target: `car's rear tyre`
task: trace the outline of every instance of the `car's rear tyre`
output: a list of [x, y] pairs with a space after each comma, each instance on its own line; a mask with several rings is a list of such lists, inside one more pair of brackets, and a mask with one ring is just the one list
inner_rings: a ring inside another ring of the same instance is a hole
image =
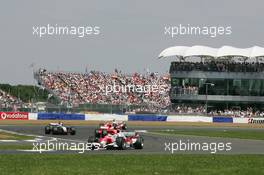
[[58, 134], [63, 135], [67, 135], [68, 133], [69, 132], [65, 132], [62, 127], [59, 127], [58, 130]]
[[99, 137], [100, 136], [99, 131], [97, 128], [94, 133], [95, 138], [96, 137]]
[[77, 134], [76, 133], [76, 130], [73, 128], [70, 129], [70, 134], [73, 135]]
[[51, 131], [49, 127], [45, 127], [45, 134], [50, 134]]
[[116, 143], [118, 147], [119, 150], [123, 150], [127, 148], [126, 147], [124, 139], [121, 137], [117, 137], [116, 139]]
[[112, 146], [106, 146], [106, 150], [114, 150], [114, 147]]
[[134, 144], [134, 148], [137, 149], [143, 149], [144, 143], [144, 139], [142, 137], [138, 137], [135, 143]]
[[127, 130], [127, 126], [128, 125], [124, 124], [123, 123], [122, 130]]
[[58, 128], [53, 128], [51, 132], [53, 135], [59, 134], [58, 133]]
[[75, 135], [76, 133], [75, 129], [73, 132], [72, 130], [70, 134], [72, 135]]

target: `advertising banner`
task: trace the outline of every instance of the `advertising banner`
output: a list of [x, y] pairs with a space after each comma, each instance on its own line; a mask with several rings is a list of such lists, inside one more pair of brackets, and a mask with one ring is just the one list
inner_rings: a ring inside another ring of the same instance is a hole
[[58, 113], [38, 113], [38, 118], [36, 119], [41, 120], [85, 120], [85, 115], [83, 114], [74, 114]]
[[233, 118], [229, 117], [226, 117], [222, 116], [224, 117], [219, 116], [217, 117], [213, 117], [213, 122], [227, 123], [233, 123]]
[[264, 118], [248, 118], [248, 123], [251, 124], [264, 124]]
[[28, 112], [0, 112], [0, 120], [28, 120]]
[[108, 114], [85, 114], [85, 120], [103, 121], [112, 121], [114, 119], [118, 121], [128, 121], [128, 115], [124, 115]]
[[233, 118], [233, 123], [243, 123], [247, 124], [249, 120], [249, 118]]
[[178, 115], [170, 115], [167, 117], [167, 121], [170, 122], [212, 122], [212, 117], [200, 116], [194, 116]]
[[128, 121], [165, 121], [167, 120], [167, 116], [153, 115], [146, 115], [140, 114], [142, 115], [136, 114], [134, 115], [128, 115]]

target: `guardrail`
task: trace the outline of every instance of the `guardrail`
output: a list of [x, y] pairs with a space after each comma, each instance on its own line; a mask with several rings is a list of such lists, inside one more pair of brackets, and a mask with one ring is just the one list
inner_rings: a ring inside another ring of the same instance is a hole
[[144, 114], [121, 115], [115, 114], [78, 114], [56, 113], [38, 113], [18, 112], [0, 112], [0, 121], [3, 120], [76, 120], [99, 121], [110, 121], [114, 119], [120, 121], [151, 121], [174, 122], [196, 122], [219, 123], [233, 123], [264, 124], [264, 118], [236, 118], [221, 116], [215, 116], [211, 117], [207, 116], [187, 115], [166, 115]]

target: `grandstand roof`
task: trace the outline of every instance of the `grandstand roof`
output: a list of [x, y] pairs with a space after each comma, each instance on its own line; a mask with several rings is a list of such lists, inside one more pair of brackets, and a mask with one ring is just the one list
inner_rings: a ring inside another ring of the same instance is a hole
[[170, 47], [164, 50], [159, 54], [159, 58], [163, 58], [173, 56], [185, 58], [187, 57], [202, 56], [207, 56], [215, 58], [235, 56], [236, 57], [244, 57], [248, 59], [253, 59], [259, 57], [264, 57], [264, 48], [262, 47], [256, 46], [248, 48], [238, 48], [230, 46], [223, 46], [219, 48], [215, 48], [204, 46], [198, 45], [190, 47], [186, 46], [180, 46]]

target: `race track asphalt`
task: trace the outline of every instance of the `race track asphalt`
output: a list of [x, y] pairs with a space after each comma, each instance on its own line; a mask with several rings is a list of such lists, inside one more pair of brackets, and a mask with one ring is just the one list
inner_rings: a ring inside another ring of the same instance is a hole
[[[185, 135], [173, 136], [157, 134], [153, 134], [152, 131], [158, 130], [173, 129], [175, 130], [180, 129], [193, 129], [193, 126], [131, 126], [127, 131], [133, 131], [135, 130], [140, 132], [144, 139], [144, 148], [141, 150], [127, 149], [129, 150], [113, 150], [85, 151], [85, 153], [90, 154], [113, 154], [111, 153], [120, 154], [165, 154], [210, 154], [214, 153], [219, 154], [263, 154], [264, 144], [264, 140], [249, 140], [245, 139], [223, 138], [219, 138], [199, 136], [187, 136]], [[47, 140], [52, 140], [58, 142], [67, 142], [86, 143], [89, 136], [92, 136], [97, 126], [75, 126], [77, 131], [76, 135], [44, 135], [44, 125], [25, 125], [21, 126], [11, 125], [0, 125], [0, 129], [25, 134], [31, 134], [41, 136], [39, 137], [43, 139], [42, 142], [47, 142]], [[221, 130], [234, 130], [241, 129], [246, 130], [255, 129], [257, 128], [235, 128], [225, 127], [227, 128], [219, 127], [199, 127], [199, 129], [214, 130], [220, 129]], [[207, 145], [207, 149], [194, 150], [188, 149], [188, 144], [190, 148], [190, 144], [199, 144], [201, 147]], [[3, 153], [25, 153], [25, 151], [17, 150], [0, 150], [0, 154]], [[48, 153], [75, 153], [78, 151], [53, 151], [51, 152], [45, 152]], [[33, 144], [31, 143], [19, 142], [14, 144]], [[216, 144], [221, 145], [220, 149], [215, 149]], [[227, 144], [231, 145], [231, 150], [227, 150]], [[182, 144], [182, 150], [180, 150], [180, 144]], [[9, 143], [0, 143], [1, 144], [11, 144]], [[33, 152], [27, 151], [31, 154]]]

